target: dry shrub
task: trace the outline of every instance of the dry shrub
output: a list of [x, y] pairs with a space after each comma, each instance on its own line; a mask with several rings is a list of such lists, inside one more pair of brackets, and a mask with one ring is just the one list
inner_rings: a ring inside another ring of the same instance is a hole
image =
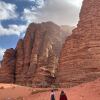
[[0, 89], [4, 89], [3, 85], [2, 87], [1, 85]]
[[25, 99], [21, 96], [20, 96], [15, 99], [17, 100], [23, 100]]
[[15, 89], [17, 87], [13, 86], [12, 85], [12, 89]]

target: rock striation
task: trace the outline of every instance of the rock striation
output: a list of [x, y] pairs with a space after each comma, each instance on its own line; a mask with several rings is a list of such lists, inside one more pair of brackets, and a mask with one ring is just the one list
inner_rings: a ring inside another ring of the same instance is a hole
[[40, 86], [45, 85], [47, 86], [49, 82], [50, 85], [52, 81], [55, 77], [55, 72], [57, 65], [59, 55], [62, 44], [61, 34], [62, 32], [59, 26], [56, 25], [51, 22], [46, 22], [48, 23], [36, 24], [32, 23], [28, 28], [25, 36], [23, 40], [19, 40], [19, 41], [16, 48], [16, 79], [16, 83], [21, 84], [19, 83], [27, 85], [28, 84], [34, 84], [35, 86], [38, 85]]
[[2, 63], [2, 67], [0, 69], [0, 82], [14, 83], [24, 85], [29, 85], [41, 87], [45, 87], [50, 86], [53, 82], [54, 84], [56, 70], [57, 70], [58, 63], [58, 59], [60, 54], [60, 51], [64, 42], [66, 37], [64, 36], [63, 35], [63, 34], [67, 36], [67, 32], [63, 31], [60, 26], [57, 25], [51, 22], [46, 22], [39, 24], [31, 23], [27, 29], [25, 36], [23, 39], [19, 39], [19, 40], [15, 49], [9, 49], [5, 52]]
[[7, 49], [4, 56], [3, 55], [3, 60], [1, 64], [2, 66], [0, 69], [0, 82], [3, 82], [6, 83], [4, 82], [9, 83], [13, 83], [15, 78], [14, 75], [15, 75], [14, 71], [15, 73], [15, 50], [11, 48], [12, 49]]
[[100, 10], [99, 4], [100, 6], [100, 0], [84, 0], [83, 3], [83, 5], [81, 9], [80, 15], [80, 19], [76, 29], [74, 29], [71, 36], [67, 37], [67, 38], [64, 45], [63, 46], [59, 62], [58, 72], [57, 77], [57, 82], [58, 82], [60, 86], [72, 86], [77, 85], [81, 83], [90, 81], [95, 79], [99, 77], [100, 77], [100, 60], [99, 62], [100, 56], [100, 12], [99, 14]]

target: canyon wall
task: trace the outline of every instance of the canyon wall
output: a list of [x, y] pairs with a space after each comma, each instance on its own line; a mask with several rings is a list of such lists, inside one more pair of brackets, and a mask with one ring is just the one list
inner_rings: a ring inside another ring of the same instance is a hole
[[100, 10], [99, 4], [100, 6], [100, 0], [84, 0], [83, 3], [83, 5], [81, 9], [80, 15], [80, 19], [76, 29], [74, 29], [71, 36], [67, 37], [67, 38], [64, 45], [63, 46], [61, 53], [61, 54], [60, 58], [59, 63], [57, 78], [57, 84], [58, 82], [60, 86], [67, 87], [74, 86], [79, 84], [85, 82], [91, 81], [99, 77], [100, 77], [100, 12], [99, 14]]

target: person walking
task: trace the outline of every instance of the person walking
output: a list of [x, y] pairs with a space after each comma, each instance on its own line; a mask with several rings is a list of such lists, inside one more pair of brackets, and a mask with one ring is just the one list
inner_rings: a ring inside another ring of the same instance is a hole
[[55, 100], [55, 97], [54, 90], [51, 90], [51, 99], [49, 100]]
[[60, 98], [60, 100], [68, 100], [68, 99], [65, 93], [63, 92], [65, 91], [61, 91]]

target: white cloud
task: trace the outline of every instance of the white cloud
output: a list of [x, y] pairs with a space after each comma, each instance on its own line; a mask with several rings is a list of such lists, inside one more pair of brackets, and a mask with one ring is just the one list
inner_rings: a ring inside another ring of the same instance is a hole
[[31, 22], [39, 22], [52, 21], [56, 23], [57, 24], [61, 25], [65, 24], [73, 26], [71, 25], [77, 25], [79, 18], [79, 14], [81, 6], [82, 0], [45, 0], [45, 1], [44, 5], [40, 8], [35, 9], [37, 10], [28, 9], [24, 9], [23, 17], [22, 18], [26, 20], [30, 23]]
[[37, 21], [36, 12], [30, 9], [26, 9], [26, 7], [24, 10], [22, 19], [27, 21], [27, 23], [36, 22]]
[[68, 2], [72, 4], [77, 7], [81, 7], [82, 3], [83, 0], [66, 0], [66, 2]]
[[0, 49], [0, 60], [2, 60], [4, 53], [6, 50], [7, 49], [1, 48]]
[[[17, 15], [16, 10], [17, 6], [14, 4], [8, 3], [1, 1], [0, 2], [0, 20], [4, 20], [16, 18], [18, 17], [18, 13]], [[8, 27], [6, 28], [1, 25], [1, 22], [0, 25], [0, 36], [3, 35], [16, 35], [20, 36], [20, 35], [23, 31], [24, 33], [27, 27], [27, 25], [17, 25], [11, 24], [13, 25], [8, 25]]]
[[0, 36], [3, 35], [16, 35], [20, 36], [21, 33], [25, 32], [25, 31], [27, 27], [27, 25], [9, 25], [8, 28], [4, 28], [0, 23]]
[[[62, 24], [75, 25], [77, 24], [79, 17], [80, 7], [75, 6], [71, 3], [69, 3], [70, 0], [48, 0], [45, 2], [45, 4], [42, 8], [38, 9], [38, 14], [39, 12], [40, 16], [37, 16], [40, 23], [40, 21], [48, 21], [49, 20], [54, 22], [58, 24]], [[71, 0], [72, 1], [76, 2], [76, 0]], [[79, 2], [75, 3], [77, 4]]]
[[6, 3], [2, 1], [0, 1], [0, 20], [3, 20], [15, 18], [19, 15], [16, 13], [16, 5], [14, 4]]

